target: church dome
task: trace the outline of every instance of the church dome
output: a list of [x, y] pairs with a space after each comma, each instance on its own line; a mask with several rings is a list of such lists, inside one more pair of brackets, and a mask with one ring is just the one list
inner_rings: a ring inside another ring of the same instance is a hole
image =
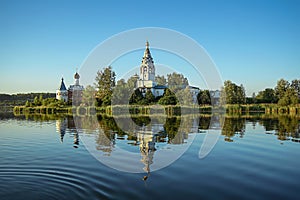
[[79, 79], [80, 77], [80, 75], [76, 72], [74, 76], [74, 79]]

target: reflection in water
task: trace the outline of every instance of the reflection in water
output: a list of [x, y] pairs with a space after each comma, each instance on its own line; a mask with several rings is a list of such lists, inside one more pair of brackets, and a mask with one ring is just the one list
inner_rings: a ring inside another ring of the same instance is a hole
[[[150, 118], [146, 116], [130, 117], [133, 119], [129, 121], [124, 118], [118, 117], [118, 125], [113, 117], [103, 116], [98, 116], [98, 121], [100, 129], [95, 137], [96, 149], [102, 151], [104, 156], [112, 156], [113, 151], [118, 151], [117, 148], [121, 148], [126, 151], [140, 152], [140, 160], [143, 165], [143, 171], [147, 172], [146, 180], [151, 171], [150, 166], [153, 165], [155, 152], [162, 149], [167, 150], [166, 145], [179, 145], [186, 144], [188, 139], [188, 134], [198, 132], [198, 124], [199, 119], [196, 117], [175, 117], [162, 119], [162, 116], [157, 116]], [[170, 147], [174, 149], [174, 146]], [[120, 125], [122, 129], [119, 128]]]
[[299, 116], [281, 115], [263, 115], [261, 116], [253, 116], [243, 117], [245, 116], [237, 117], [226, 117], [222, 129], [222, 133], [225, 137], [225, 141], [233, 142], [233, 136], [237, 135], [241, 138], [243, 138], [245, 131], [245, 126], [246, 122], [251, 122], [254, 130], [257, 122], [264, 127], [266, 131], [265, 134], [276, 135], [278, 140], [284, 141], [285, 140], [289, 140], [293, 142], [300, 142], [300, 129]]
[[68, 129], [68, 131], [73, 137], [73, 146], [74, 148], [78, 148], [79, 144], [79, 135], [76, 128], [74, 121], [72, 117], [63, 117], [65, 118], [60, 118], [56, 119], [56, 132], [60, 134], [60, 139], [61, 143], [63, 143], [66, 132]]
[[222, 135], [226, 136], [224, 137], [225, 141], [229, 142], [233, 142], [233, 141], [232, 137], [236, 135], [237, 134], [242, 138], [244, 135], [245, 129], [245, 125], [246, 119], [240, 118], [236, 118], [226, 117], [224, 122], [223, 124], [222, 131]]
[[143, 170], [148, 174], [143, 179], [147, 179], [151, 170], [150, 166], [154, 163], [154, 157], [156, 151], [162, 149], [167, 145], [184, 145], [188, 139], [190, 133], [206, 133], [208, 129], [212, 129], [217, 128], [223, 125], [221, 132], [226, 142], [234, 142], [235, 135], [242, 139], [245, 135], [246, 123], [251, 124], [254, 130], [257, 123], [265, 127], [265, 134], [275, 135], [277, 139], [282, 141], [287, 140], [294, 142], [300, 142], [300, 133], [299, 116], [270, 116], [266, 115], [260, 116], [243, 116], [237, 117], [229, 116], [225, 117], [223, 122], [217, 115], [202, 115], [198, 117], [193, 116], [169, 117], [165, 119], [144, 117], [145, 116], [133, 117], [131, 122], [122, 124], [122, 120], [117, 124], [114, 118], [103, 115], [97, 116], [97, 119], [87, 116], [80, 117], [76, 127], [72, 116], [65, 117], [43, 116], [33, 115], [35, 116], [26, 116], [27, 120], [41, 121], [56, 120], [56, 130], [59, 135], [60, 141], [63, 142], [66, 134], [70, 134], [73, 138], [73, 146], [78, 149], [79, 143], [79, 134], [77, 130], [82, 131], [86, 134], [95, 134], [95, 149], [102, 152], [104, 156], [110, 156], [116, 149], [117, 145], [121, 145], [123, 149], [140, 153], [140, 160], [143, 165]]
[[57, 119], [56, 122], [56, 132], [60, 134], [60, 141], [63, 143], [64, 136], [66, 131], [67, 125], [67, 118], [63, 118], [61, 119]]
[[143, 168], [145, 172], [150, 173], [150, 166], [153, 162], [153, 158], [155, 150], [156, 152], [155, 143], [155, 136], [152, 132], [146, 131], [146, 127], [144, 126], [143, 125], [141, 132], [140, 130], [137, 134], [137, 140], [139, 143], [140, 150], [142, 158], [141, 161], [142, 162], [144, 163], [145, 167]]

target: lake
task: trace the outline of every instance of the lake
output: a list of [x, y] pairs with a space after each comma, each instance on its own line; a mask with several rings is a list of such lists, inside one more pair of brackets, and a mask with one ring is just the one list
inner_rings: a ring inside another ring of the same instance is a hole
[[[0, 119], [0, 199], [143, 199], [267, 199], [271, 198], [282, 199], [297, 199], [300, 191], [300, 117], [280, 116], [228, 116], [221, 120], [218, 116], [203, 115], [167, 118], [160, 117], [134, 116], [128, 121], [124, 118], [114, 118], [106, 116], [99, 116], [95, 118], [52, 115], [14, 116], [10, 114], [1, 114]], [[217, 134], [217, 140], [210, 152], [203, 158], [199, 159], [199, 151], [206, 137], [211, 134]], [[223, 124], [222, 130], [217, 129]]]

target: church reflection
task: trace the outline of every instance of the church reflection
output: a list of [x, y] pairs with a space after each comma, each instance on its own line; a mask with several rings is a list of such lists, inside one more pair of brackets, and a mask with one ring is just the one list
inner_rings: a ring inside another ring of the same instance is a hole
[[143, 126], [140, 131], [137, 132], [137, 140], [139, 143], [139, 147], [141, 155], [141, 162], [144, 163], [145, 167], [143, 169], [145, 172], [150, 173], [150, 166], [153, 162], [154, 152], [156, 151], [155, 144], [157, 140], [156, 140], [157, 135], [155, 134], [154, 134], [153, 130], [147, 130], [147, 126]]
[[[140, 162], [143, 163], [143, 169], [147, 174], [143, 179], [147, 179], [151, 171], [151, 165], [155, 162], [154, 158], [157, 151], [166, 145], [180, 145], [186, 143], [190, 133], [207, 133], [207, 129], [215, 129], [221, 131], [221, 139], [223, 138], [225, 142], [234, 142], [239, 139], [242, 139], [246, 133], [246, 128], [252, 127], [254, 130], [257, 122], [265, 128], [265, 133], [276, 136], [278, 140], [283, 141], [287, 140], [293, 142], [300, 143], [300, 126], [298, 118], [286, 116], [280, 116], [272, 117], [268, 116], [262, 117], [239, 117], [227, 116], [223, 118], [217, 115], [203, 115], [195, 117], [168, 117], [163, 120], [158, 118], [151, 118], [143, 116], [133, 117], [129, 124], [124, 120], [120, 120], [121, 124], [117, 123], [113, 117], [102, 115], [92, 121], [91, 118], [84, 117], [79, 120], [81, 129], [90, 134], [94, 134], [95, 138], [95, 148], [104, 153], [103, 156], [111, 156], [117, 146], [122, 148], [138, 150], [140, 154]], [[59, 138], [62, 143], [71, 141], [66, 141], [68, 136], [73, 139], [72, 144], [77, 149], [80, 143], [78, 133], [72, 116], [56, 119], [56, 132], [59, 133]], [[95, 131], [98, 127], [100, 127], [100, 131]]]
[[[126, 143], [127, 145], [135, 147], [138, 146], [141, 157], [140, 161], [144, 164], [143, 170], [148, 174], [144, 178], [144, 180], [147, 179], [150, 174], [151, 168], [152, 163], [153, 165], [155, 153], [158, 149], [167, 144], [178, 145], [186, 143], [189, 133], [199, 132], [198, 126], [199, 122], [199, 117], [173, 117], [164, 119], [164, 120], [157, 118], [142, 117], [132, 118], [132, 121], [128, 124], [126, 124], [127, 132], [120, 130], [114, 119], [110, 117], [101, 116], [99, 119], [99, 123], [101, 130], [98, 134], [96, 141], [97, 145], [97, 149], [105, 153], [106, 156], [110, 156], [113, 150], [118, 143]], [[120, 120], [121, 122], [126, 120]], [[134, 129], [130, 128], [134, 127]]]
[[73, 146], [74, 148], [78, 148], [79, 144], [79, 135], [76, 129], [76, 127], [74, 121], [72, 117], [64, 117], [66, 118], [62, 118], [56, 119], [56, 132], [59, 133], [60, 138], [60, 142], [63, 144], [66, 133], [68, 133], [72, 138], [73, 136]]

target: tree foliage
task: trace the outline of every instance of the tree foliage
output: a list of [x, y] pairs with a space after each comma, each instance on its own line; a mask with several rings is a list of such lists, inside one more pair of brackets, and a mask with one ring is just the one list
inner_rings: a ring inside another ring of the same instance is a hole
[[281, 79], [277, 82], [277, 86], [275, 88], [275, 93], [277, 97], [279, 100], [283, 98], [285, 96], [285, 92], [287, 91], [290, 86], [289, 82], [283, 79]]
[[161, 76], [157, 75], [155, 78], [155, 82], [159, 85], [166, 85], [167, 84], [167, 80], [166, 79], [163, 75]]
[[184, 89], [189, 85], [188, 80], [188, 79], [181, 74], [180, 74], [173, 72], [172, 74], [168, 74], [167, 76], [168, 82], [168, 88], [175, 93], [179, 90]]
[[299, 101], [299, 96], [300, 80], [295, 79], [295, 80], [292, 81], [292, 84], [290, 84], [287, 80], [281, 79], [277, 82], [277, 84], [275, 88], [275, 93], [278, 100], [278, 105], [283, 106], [294, 105], [298, 103]]
[[221, 98], [222, 104], [226, 103], [227, 104], [244, 104], [246, 101], [245, 89], [244, 89], [243, 85], [241, 85], [239, 86], [232, 82], [228, 80], [224, 82], [224, 86], [221, 90]]
[[164, 95], [159, 99], [158, 103], [162, 105], [176, 105], [178, 101], [174, 93], [168, 88], [166, 88], [164, 92]]
[[146, 102], [145, 103], [149, 105], [150, 104], [154, 103], [155, 101], [155, 97], [150, 89], [148, 89], [145, 95], [145, 100]]
[[96, 103], [95, 96], [96, 91], [94, 87], [90, 85], [88, 85], [85, 89], [82, 94], [82, 103], [87, 106], [95, 106], [95, 101]]
[[144, 99], [143, 95], [139, 89], [138, 89], [134, 90], [134, 91], [129, 100], [129, 103], [132, 104], [142, 104], [142, 102], [140, 102]]
[[271, 88], [267, 88], [264, 90], [259, 92], [257, 96], [255, 98], [256, 102], [259, 103], [277, 103], [278, 100], [276, 94], [275, 95], [275, 90]]
[[198, 104], [200, 105], [211, 104], [211, 99], [209, 90], [200, 90], [200, 91], [197, 96]]
[[116, 75], [114, 71], [112, 70], [111, 66], [109, 66], [102, 70], [99, 70], [95, 79], [96, 83], [95, 84], [97, 90], [96, 94], [96, 98], [99, 106], [103, 106], [110, 105], [111, 103], [111, 98], [113, 90], [113, 89], [115, 86], [115, 79]]
[[179, 105], [192, 105], [193, 101], [193, 98], [191, 93], [188, 87], [187, 87], [184, 89], [178, 90], [175, 94], [177, 98], [179, 103], [181, 104]]

